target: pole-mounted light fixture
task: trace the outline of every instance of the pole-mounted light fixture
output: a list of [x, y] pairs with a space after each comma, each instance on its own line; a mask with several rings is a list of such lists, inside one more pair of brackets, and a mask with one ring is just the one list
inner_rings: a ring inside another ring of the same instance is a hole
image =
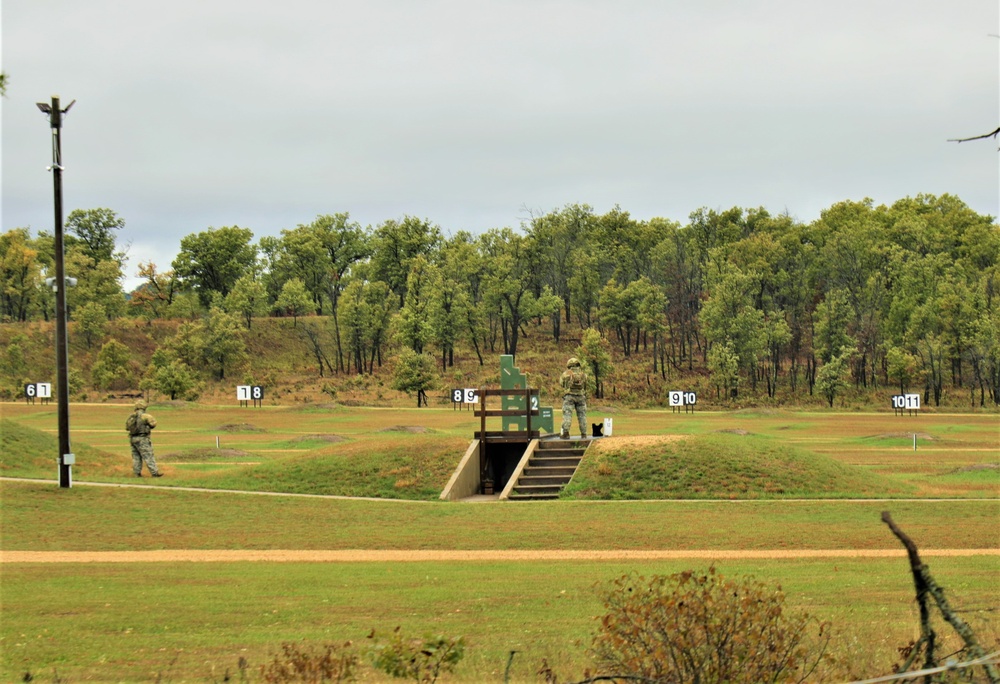
[[64, 262], [64, 236], [63, 223], [61, 137], [62, 119], [76, 101], [72, 100], [66, 108], [61, 108], [59, 96], [53, 96], [50, 103], [36, 103], [39, 110], [48, 116], [52, 133], [53, 163], [48, 169], [53, 173], [54, 197], [54, 251], [56, 273], [53, 282], [56, 298], [55, 309], [56, 329], [57, 398], [59, 448], [58, 463], [60, 488], [72, 487], [71, 465], [75, 462], [75, 456], [71, 451], [69, 433], [68, 348], [66, 298], [65, 293], [67, 281]]

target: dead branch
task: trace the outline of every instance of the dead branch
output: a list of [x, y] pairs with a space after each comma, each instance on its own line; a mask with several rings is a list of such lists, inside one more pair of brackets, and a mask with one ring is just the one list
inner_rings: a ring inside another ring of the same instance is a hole
[[1000, 132], [1000, 126], [997, 129], [990, 133], [972, 137], [961, 139], [948, 139], [948, 141], [953, 142], [957, 142], [959, 143], [968, 141], [984, 139], [989, 138], [996, 138]]
[[894, 534], [903, 544], [907, 551], [914, 580], [920, 616], [920, 627], [921, 635], [909, 657], [898, 672], [905, 672], [917, 657], [922, 645], [925, 649], [924, 669], [933, 667], [935, 663], [934, 654], [936, 635], [930, 623], [930, 612], [927, 597], [929, 589], [921, 569], [924, 567], [920, 559], [916, 545], [892, 520], [888, 511], [883, 511], [882, 519]]
[[[892, 520], [889, 511], [883, 511], [881, 517], [907, 550], [914, 579], [921, 616], [921, 639], [917, 645], [927, 637], [927, 656], [924, 666], [933, 666], [933, 651], [934, 633], [929, 624], [929, 611], [926, 598], [928, 594], [934, 599], [945, 620], [954, 628], [966, 645], [966, 649], [974, 659], [984, 659], [987, 654], [979, 644], [971, 627], [951, 608], [946, 599], [943, 588], [937, 585], [926, 566], [920, 560], [916, 545]], [[1000, 684], [1000, 672], [994, 664], [985, 661], [983, 667], [991, 684]]]

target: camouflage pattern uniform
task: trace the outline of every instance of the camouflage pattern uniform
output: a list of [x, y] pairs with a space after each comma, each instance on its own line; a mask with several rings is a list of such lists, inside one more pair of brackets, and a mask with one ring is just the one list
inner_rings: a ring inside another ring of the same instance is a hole
[[144, 460], [152, 477], [161, 477], [156, 463], [153, 449], [150, 438], [151, 430], [157, 426], [154, 416], [144, 412], [148, 405], [145, 400], [140, 399], [135, 402], [135, 410], [126, 423], [130, 436], [134, 475], [141, 478], [142, 465]]
[[567, 370], [560, 376], [560, 383], [564, 390], [563, 405], [562, 409], [563, 417], [561, 432], [561, 438], [568, 438], [574, 409], [577, 415], [581, 437], [587, 437], [586, 388], [587, 378], [578, 359], [574, 357], [567, 360]]

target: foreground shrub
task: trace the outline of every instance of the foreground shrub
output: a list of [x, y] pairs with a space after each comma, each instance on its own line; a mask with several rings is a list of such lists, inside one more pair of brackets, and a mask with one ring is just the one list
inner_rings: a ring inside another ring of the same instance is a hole
[[312, 684], [323, 682], [340, 682], [353, 681], [355, 677], [354, 672], [359, 660], [357, 654], [351, 651], [352, 643], [348, 641], [342, 645], [326, 644], [317, 650], [307, 649], [304, 644], [290, 643], [282, 643], [282, 653], [276, 655], [270, 664], [261, 666], [261, 674], [264, 681], [270, 684], [282, 684], [292, 682], [301, 682]]
[[[464, 655], [464, 637], [450, 638], [439, 635], [420, 638], [407, 638], [402, 635], [400, 627], [396, 627], [390, 640], [385, 642], [377, 641], [373, 651], [373, 665], [393, 677], [406, 679], [421, 683], [434, 683], [440, 674], [452, 672]], [[374, 631], [368, 637], [376, 639]]]
[[[786, 612], [780, 587], [770, 588], [750, 578], [728, 580], [711, 568], [704, 575], [689, 571], [667, 576], [642, 577], [630, 574], [612, 581], [601, 592], [606, 611], [592, 647], [602, 670], [610, 675], [638, 677], [647, 681], [677, 684], [707, 682], [749, 683], [817, 681], [816, 667], [822, 662], [829, 637], [827, 627], [806, 615]], [[815, 629], [815, 636], [810, 638], [810, 627]]]

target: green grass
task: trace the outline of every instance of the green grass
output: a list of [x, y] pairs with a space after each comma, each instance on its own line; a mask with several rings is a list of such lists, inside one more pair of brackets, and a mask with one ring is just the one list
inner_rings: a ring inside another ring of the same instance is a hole
[[397, 437], [338, 444], [311, 450], [302, 454], [266, 461], [259, 465], [221, 472], [212, 476], [196, 477], [189, 473], [184, 480], [185, 485], [199, 487], [366, 497], [434, 500], [438, 498], [456, 464], [455, 453], [462, 453], [468, 442], [459, 438], [404, 434]]
[[[922, 550], [1000, 548], [1000, 484], [996, 471], [1000, 442], [995, 414], [925, 415], [911, 420], [880, 414], [774, 411], [693, 414], [614, 410], [615, 435], [690, 435], [670, 449], [619, 453], [609, 475], [597, 475], [598, 454], [588, 455], [579, 480], [620, 477], [615, 496], [637, 495], [653, 481], [657, 496], [740, 496], [740, 501], [578, 501], [478, 505], [422, 500], [371, 501], [78, 485], [66, 491], [55, 486], [55, 408], [5, 404], [0, 469], [2, 475], [45, 478], [53, 484], [0, 482], [0, 549], [88, 551], [171, 549], [624, 549], [730, 550], [902, 548], [878, 517], [886, 508]], [[19, 681], [29, 669], [41, 681], [221, 681], [242, 655], [257, 667], [286, 640], [361, 640], [373, 628], [464, 635], [470, 644], [457, 681], [501, 681], [509, 649], [518, 650], [511, 681], [534, 681], [542, 658], [547, 658], [563, 679], [581, 678], [598, 605], [591, 587], [629, 570], [664, 573], [707, 565], [696, 560], [667, 562], [279, 563], [3, 564], [0, 615], [0, 681]], [[441, 409], [393, 409], [152, 405], [160, 424], [153, 440], [167, 476], [157, 484], [435, 500], [479, 423], [470, 413]], [[906, 559], [839, 559], [717, 562], [727, 574], [749, 573], [784, 586], [791, 604], [831, 620], [836, 628], [840, 681], [886, 673], [918, 628]], [[122, 406], [72, 405], [71, 416], [75, 480], [134, 484]], [[1000, 604], [1000, 558], [986, 556], [926, 558], [939, 582], [991, 647], [1000, 633], [996, 613], [980, 611]], [[933, 438], [913, 444], [893, 435], [916, 426]], [[827, 497], [871, 495], [874, 501], [843, 501]], [[785, 501], [788, 496], [823, 497], [827, 500]], [[720, 432], [745, 429], [746, 437]], [[613, 454], [615, 439], [602, 444]], [[606, 415], [595, 406], [593, 421]]]
[[[454, 678], [466, 682], [501, 682], [509, 651], [518, 650], [511, 673], [513, 682], [534, 682], [543, 657], [567, 680], [579, 679], [590, 662], [586, 653], [601, 609], [593, 587], [629, 571], [661, 574], [708, 567], [703, 561], [651, 563], [583, 562], [341, 564], [301, 563], [198, 563], [19, 565], [4, 567], [4, 612], [13, 618], [2, 621], [0, 679], [13, 682], [30, 670], [42, 682], [55, 672], [66, 681], [221, 681], [227, 668], [235, 676], [238, 657], [246, 658], [254, 670], [271, 657], [283, 641], [340, 642], [350, 639], [363, 648], [371, 628], [386, 633], [398, 625], [408, 634], [438, 633], [466, 637], [469, 649]], [[835, 680], [849, 680], [864, 672], [887, 672], [897, 657], [895, 648], [908, 642], [919, 627], [906, 560], [716, 562], [723, 575], [751, 575], [783, 586], [790, 608], [806, 611], [834, 625], [833, 651], [839, 658]], [[1000, 568], [997, 557], [933, 559], [932, 570], [952, 601], [989, 645], [997, 634], [996, 616], [987, 611], [1000, 597], [994, 580]], [[943, 649], [955, 647], [948, 626], [937, 623]], [[366, 669], [366, 681], [385, 681]]]
[[564, 498], [593, 499], [744, 498], [799, 497], [861, 498], [874, 496], [887, 497], [911, 495], [915, 488], [897, 484], [878, 475], [773, 439], [749, 435], [710, 434], [654, 444], [615, 446], [613, 441], [594, 445], [592, 457], [586, 458], [563, 493]]
[[155, 489], [76, 486], [65, 491], [52, 484], [0, 482], [0, 548], [8, 550], [293, 549], [889, 549], [901, 548], [879, 518], [884, 509], [924, 548], [1000, 548], [1000, 501], [870, 501], [610, 502], [563, 501], [485, 505], [436, 502], [327, 500], [310, 498]]
[[[679, 414], [662, 411], [615, 411], [607, 414], [597, 407], [591, 411], [594, 421], [613, 414], [616, 435], [689, 435], [698, 451], [684, 456], [703, 464], [699, 480], [688, 467], [683, 479], [675, 479], [679, 473], [638, 452], [626, 468], [661, 478], [659, 482], [619, 483], [609, 496], [834, 496], [857, 495], [977, 498], [1000, 496], [1000, 479], [988, 473], [960, 479], [949, 475], [962, 468], [1000, 462], [1000, 433], [997, 416], [984, 414], [928, 415], [902, 419], [889, 413], [857, 414], [781, 411]], [[161, 484], [387, 497], [432, 499], [439, 493], [479, 424], [471, 412], [448, 409], [356, 408], [314, 406], [245, 408], [170, 403], [151, 406], [160, 423], [152, 439], [165, 477]], [[123, 424], [128, 406], [72, 405], [71, 412], [72, 445], [78, 457], [73, 476], [78, 480], [131, 481], [131, 458]], [[53, 477], [56, 427], [54, 406], [4, 404], [4, 433], [25, 435], [14, 426], [35, 428], [51, 438], [35, 435], [29, 445], [0, 455], [0, 472], [25, 477]], [[897, 436], [915, 428], [923, 435], [914, 453], [911, 441]], [[723, 469], [713, 461], [716, 451], [725, 456]], [[743, 438], [721, 432], [737, 430], [751, 433]], [[595, 493], [601, 482], [590, 476]]]
[[[59, 452], [58, 439], [52, 435], [3, 418], [0, 422], [0, 475], [11, 477], [23, 477], [36, 478], [41, 477], [58, 478], [57, 456]], [[84, 473], [102, 474], [113, 468], [117, 459], [115, 455], [103, 450], [93, 448], [81, 443], [73, 446], [79, 465], [76, 472], [78, 478]]]

